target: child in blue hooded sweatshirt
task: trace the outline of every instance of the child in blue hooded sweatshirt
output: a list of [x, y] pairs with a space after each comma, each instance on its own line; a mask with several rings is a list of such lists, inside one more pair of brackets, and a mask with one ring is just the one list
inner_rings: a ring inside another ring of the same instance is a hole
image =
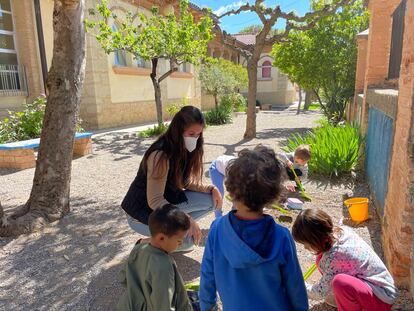
[[277, 224], [271, 216], [263, 213], [264, 206], [276, 200], [281, 190], [281, 181], [282, 167], [276, 158], [274, 151], [266, 147], [258, 145], [254, 150], [244, 149], [239, 153], [239, 157], [230, 163], [227, 169], [226, 187], [236, 209], [224, 216], [215, 220], [210, 229], [201, 266], [200, 297], [201, 311], [211, 311], [215, 306], [218, 292], [225, 311], [262, 310], [270, 311], [299, 310], [309, 310], [307, 296], [302, 274], [297, 257], [295, 245], [291, 235], [288, 229]]

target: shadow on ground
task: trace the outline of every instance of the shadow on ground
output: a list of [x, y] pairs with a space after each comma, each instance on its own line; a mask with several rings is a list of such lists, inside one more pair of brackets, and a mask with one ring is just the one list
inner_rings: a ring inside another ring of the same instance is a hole
[[299, 134], [301, 135], [310, 130], [308, 129], [310, 128], [273, 128], [269, 129], [264, 129], [260, 131], [256, 134], [257, 139], [285, 139], [279, 143], [283, 143], [284, 142], [293, 134]]
[[94, 153], [109, 153], [117, 156], [115, 160], [120, 160], [124, 159], [129, 158], [134, 155], [143, 155], [149, 146], [154, 140], [152, 139], [145, 139], [137, 137], [135, 133], [125, 132], [116, 132], [112, 133], [108, 133], [103, 136], [98, 136], [93, 138], [93, 147]]
[[[113, 268], [105, 270], [106, 265], [119, 261], [125, 251], [123, 246], [124, 238], [128, 233], [128, 227], [121, 228], [118, 224], [125, 221], [125, 217], [114, 204], [103, 205], [90, 198], [71, 197], [72, 212], [59, 221], [51, 224], [41, 231], [14, 239], [12, 238], [2, 239], [1, 250], [3, 263], [0, 278], [7, 281], [2, 282], [1, 292], [14, 293], [4, 298], [0, 292], [0, 299], [3, 303], [8, 305], [10, 310], [47, 309], [63, 310], [76, 309], [82, 305], [87, 306], [90, 301], [84, 301], [95, 295], [87, 296], [81, 291], [85, 283], [91, 282], [92, 275], [97, 275], [98, 279], [104, 271], [109, 275], [108, 279], [117, 279], [112, 277], [116, 272]], [[95, 287], [95, 291], [100, 293], [105, 291], [106, 285], [100, 288]], [[82, 209], [86, 205], [94, 205], [96, 208]], [[50, 267], [59, 267], [59, 270], [50, 271]], [[20, 300], [20, 305], [14, 302]], [[27, 296], [26, 300], [20, 298]], [[15, 295], [21, 299], [15, 299]], [[93, 218], [93, 225], [90, 223]]]

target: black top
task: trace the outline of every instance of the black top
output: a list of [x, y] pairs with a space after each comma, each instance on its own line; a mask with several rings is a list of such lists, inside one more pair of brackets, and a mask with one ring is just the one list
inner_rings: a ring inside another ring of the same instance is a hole
[[[131, 185], [125, 197], [122, 202], [121, 206], [128, 215], [142, 223], [148, 224], [148, 219], [153, 210], [149, 207], [146, 193], [147, 185], [147, 170], [144, 169], [144, 165], [142, 160], [137, 175]], [[175, 163], [174, 159], [170, 158], [169, 161], [169, 167], [166, 185], [164, 192], [164, 197], [170, 204], [178, 204], [187, 201], [187, 198], [183, 190], [184, 189], [177, 188], [173, 181], [173, 178]], [[191, 154], [192, 153], [187, 153], [187, 160], [181, 169], [183, 181], [188, 179], [189, 171], [188, 164]], [[164, 151], [161, 144], [160, 144], [159, 148], [153, 151], [159, 150]]]

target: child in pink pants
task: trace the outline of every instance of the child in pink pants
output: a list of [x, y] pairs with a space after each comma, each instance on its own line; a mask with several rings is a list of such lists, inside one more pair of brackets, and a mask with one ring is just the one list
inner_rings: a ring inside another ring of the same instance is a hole
[[397, 296], [397, 291], [392, 277], [382, 261], [366, 242], [349, 228], [334, 226], [331, 217], [320, 209], [306, 209], [299, 214], [294, 223], [292, 230], [292, 234], [296, 242], [303, 244], [306, 249], [317, 255], [316, 264], [323, 277], [314, 285], [306, 284], [308, 297], [314, 299], [325, 299], [330, 296], [335, 298], [336, 305], [340, 311], [383, 311], [390, 310]]

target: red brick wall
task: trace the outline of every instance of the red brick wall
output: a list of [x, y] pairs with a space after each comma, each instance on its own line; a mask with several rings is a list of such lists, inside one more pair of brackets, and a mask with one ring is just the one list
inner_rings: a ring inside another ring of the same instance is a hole
[[348, 121], [354, 121], [357, 119], [356, 116], [358, 110], [358, 106], [357, 101], [358, 94], [363, 93], [364, 87], [367, 58], [367, 54], [368, 36], [366, 35], [358, 35], [357, 40], [357, 44], [358, 48], [356, 69], [355, 86], [355, 91], [353, 103], [349, 107], [347, 113], [347, 117]]
[[404, 39], [403, 54], [400, 73], [399, 84], [399, 95], [393, 147], [390, 170], [390, 175], [388, 187], [388, 193], [385, 204], [385, 208], [383, 234], [384, 250], [387, 263], [398, 284], [405, 287], [409, 287], [410, 279], [410, 251], [413, 240], [412, 224], [414, 219], [414, 148], [413, 139], [414, 131], [413, 127], [414, 119], [413, 109], [414, 95], [414, 31], [414, 0], [408, 0], [406, 11]]
[[[371, 0], [368, 7], [371, 15], [369, 28], [369, 32], [367, 52], [367, 69], [365, 73], [364, 94], [368, 85], [382, 84], [387, 76], [391, 41], [392, 20], [391, 15], [400, 2], [402, 0]], [[368, 107], [365, 96], [362, 109], [361, 124], [362, 133], [365, 134], [367, 129], [368, 115]]]

